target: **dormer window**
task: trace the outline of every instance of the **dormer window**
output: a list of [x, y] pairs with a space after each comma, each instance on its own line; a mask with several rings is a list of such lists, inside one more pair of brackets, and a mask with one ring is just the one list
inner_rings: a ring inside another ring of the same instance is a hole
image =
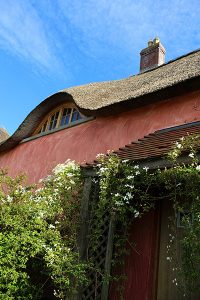
[[60, 122], [60, 126], [68, 125], [69, 123], [74, 122], [80, 119], [82, 119], [82, 117], [78, 110], [75, 108], [64, 108], [62, 114], [61, 120]]
[[59, 111], [57, 112], [53, 115], [51, 116], [50, 121], [49, 127], [48, 130], [52, 130], [52, 129], [56, 128], [59, 114]]
[[41, 133], [46, 131], [47, 124], [47, 120], [44, 124], [43, 126], [42, 124], [42, 126], [38, 133]]
[[47, 115], [39, 126], [35, 131], [33, 135], [35, 135], [43, 133], [48, 133], [48, 132], [58, 128], [62, 128], [70, 125], [73, 124], [79, 123], [79, 120], [84, 119], [82, 120], [88, 119], [83, 115], [81, 114], [73, 104], [68, 104], [68, 106], [63, 105], [59, 107], [58, 107], [52, 111]]
[[60, 126], [68, 125], [70, 121], [72, 108], [64, 108], [60, 123]]

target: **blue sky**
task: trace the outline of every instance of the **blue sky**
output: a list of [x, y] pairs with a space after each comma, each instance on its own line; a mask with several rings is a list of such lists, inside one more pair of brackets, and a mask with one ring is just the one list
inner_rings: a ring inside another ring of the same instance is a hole
[[113, 0], [5, 0], [0, 0], [0, 127], [4, 127], [12, 134], [32, 109], [48, 96], [64, 88], [85, 83], [117, 79], [126, 77], [139, 72], [139, 51], [145, 47], [149, 39], [158, 36], [166, 49], [166, 61], [187, 53], [200, 47], [200, 0]]

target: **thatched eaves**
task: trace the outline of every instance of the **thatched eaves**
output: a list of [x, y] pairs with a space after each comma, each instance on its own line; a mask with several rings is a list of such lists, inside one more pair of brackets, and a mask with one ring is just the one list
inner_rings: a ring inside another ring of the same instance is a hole
[[9, 134], [5, 128], [0, 128], [0, 142], [2, 142], [8, 139], [9, 138]]
[[12, 148], [31, 135], [47, 113], [62, 103], [70, 102], [74, 102], [80, 111], [87, 116], [108, 115], [143, 106], [158, 101], [162, 101], [167, 98], [173, 97], [180, 94], [200, 88], [200, 50], [196, 50], [184, 56], [178, 58], [154, 69], [125, 79], [105, 82], [93, 83], [66, 89], [51, 95], [38, 105], [26, 118], [12, 136], [5, 141], [0, 142], [0, 152], [6, 151]]
[[180, 58], [169, 62], [153, 70], [124, 79], [104, 82], [94, 83], [89, 84], [66, 89], [60, 92], [66, 92], [71, 95], [78, 107], [86, 110], [95, 111], [111, 105], [126, 101], [133, 101], [138, 98], [175, 85], [190, 79], [200, 76], [200, 50], [198, 50]]

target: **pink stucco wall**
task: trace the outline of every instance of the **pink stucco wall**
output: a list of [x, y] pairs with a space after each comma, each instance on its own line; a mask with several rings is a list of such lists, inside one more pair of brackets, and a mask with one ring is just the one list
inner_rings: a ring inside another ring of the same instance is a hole
[[[112, 149], [116, 150], [121, 147], [144, 136], [157, 130], [196, 121], [200, 121], [200, 92], [193, 92], [158, 103], [122, 113], [114, 116], [104, 117], [98, 117], [97, 119], [39, 138], [20, 144], [8, 152], [0, 154], [0, 168], [8, 168], [11, 175], [15, 175], [21, 172], [25, 172], [28, 176], [30, 182], [36, 182], [41, 178], [50, 173], [53, 167], [57, 164], [63, 162], [69, 158], [81, 163], [85, 161], [91, 162], [98, 153], [106, 153], [107, 149]], [[150, 212], [142, 218], [133, 223], [130, 233], [129, 239], [136, 242], [137, 252], [130, 249], [130, 256], [126, 257], [124, 269], [128, 279], [125, 283], [124, 295], [124, 299], [128, 300], [132, 299], [137, 300], [150, 300], [154, 299], [154, 289], [156, 291], [156, 261], [157, 249], [159, 242], [158, 234], [159, 224], [158, 210]], [[115, 283], [110, 290], [109, 299], [119, 299]]]
[[89, 162], [93, 160], [98, 153], [106, 153], [107, 150], [115, 150], [152, 132], [161, 129], [195, 121], [200, 120], [200, 92], [198, 91], [169, 99], [159, 103], [150, 105], [112, 116], [106, 117], [99, 117], [96, 119], [68, 129], [62, 130], [52, 134], [20, 144], [13, 149], [5, 153], [0, 154], [0, 168], [8, 168], [11, 175], [17, 174], [24, 171], [28, 176], [31, 182], [36, 182], [41, 178], [50, 173], [52, 168], [57, 164], [63, 162], [69, 158], [81, 163], [85, 161]]
[[120, 300], [120, 295], [118, 287], [119, 287], [121, 283], [124, 287], [123, 294], [123, 300], [150, 300], [155, 299], [154, 296], [156, 288], [155, 278], [154, 271], [156, 268], [157, 242], [158, 242], [157, 238], [159, 222], [159, 210], [157, 206], [156, 208], [145, 214], [141, 217], [143, 218], [135, 219], [130, 229], [130, 233], [127, 240], [128, 241], [126, 247], [129, 253], [125, 257], [125, 264], [120, 267], [119, 268], [118, 272], [113, 272], [117, 275], [122, 274], [126, 276], [126, 278], [120, 282], [113, 281], [110, 286], [109, 296], [109, 300]]

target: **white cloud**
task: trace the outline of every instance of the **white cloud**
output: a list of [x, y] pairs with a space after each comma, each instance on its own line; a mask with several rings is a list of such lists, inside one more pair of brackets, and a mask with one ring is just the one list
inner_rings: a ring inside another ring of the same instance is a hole
[[57, 70], [62, 69], [69, 73], [70, 71], [74, 72], [75, 68], [80, 68], [75, 64], [84, 56], [90, 59], [96, 60], [103, 59], [110, 56], [113, 60], [119, 56], [128, 57], [129, 61], [133, 57], [139, 57], [139, 52], [146, 44], [149, 38], [154, 38], [157, 34], [164, 43], [171, 58], [188, 52], [200, 46], [195, 47], [200, 41], [199, 21], [200, 9], [199, 0], [142, 0], [138, 1], [134, 0], [87, 0], [83, 1], [79, 0], [59, 0], [55, 1], [41, 0], [8, 0], [4, 1], [0, 1], [0, 47], [18, 55], [19, 56], [46, 70]]
[[8, 0], [4, 1], [0, 1], [0, 47], [9, 51], [16, 54], [21, 57], [29, 60], [38, 66], [46, 69], [50, 69], [52, 65], [56, 65], [58, 63], [56, 58], [51, 48], [51, 44], [45, 31], [45, 28], [42, 19], [38, 16], [37, 12], [33, 7], [28, 1], [15, 1]]
[[90, 48], [92, 52], [98, 51], [100, 45], [114, 46], [122, 49], [126, 52], [137, 50], [137, 52], [146, 45], [149, 38], [154, 38], [156, 34], [163, 40], [165, 44], [170, 43], [171, 49], [176, 48], [177, 53], [182, 49], [188, 52], [189, 46], [200, 41], [200, 35], [199, 31], [200, 23], [200, 6], [198, 0], [165, 0], [161, 1], [155, 0], [143, 0], [139, 1], [133, 0], [100, 0], [102, 1], [92, 0], [83, 1], [77, 0], [71, 1], [59, 0], [59, 3], [62, 10], [72, 27], [77, 29], [81, 32], [81, 36], [86, 49]]

